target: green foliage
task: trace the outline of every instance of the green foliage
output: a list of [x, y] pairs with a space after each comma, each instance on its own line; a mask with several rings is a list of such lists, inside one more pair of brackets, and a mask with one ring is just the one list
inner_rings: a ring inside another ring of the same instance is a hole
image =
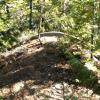
[[78, 60], [80, 59], [74, 58], [67, 61], [67, 63], [69, 63], [72, 67], [72, 68], [75, 73], [75, 74], [72, 79], [74, 79], [72, 80], [79, 84], [86, 85], [84, 86], [92, 87], [98, 80], [97, 81], [97, 76], [90, 70], [86, 67], [83, 65], [85, 64], [80, 61]]
[[65, 100], [71, 100], [69, 99], [74, 100], [78, 100], [78, 97], [77, 97], [73, 95], [74, 96], [69, 97], [71, 96], [67, 96], [66, 95]]
[[[34, 31], [38, 33], [38, 32], [49, 31], [61, 31], [65, 33], [65, 37], [64, 41], [67, 42], [68, 45], [77, 44], [81, 46], [83, 48], [89, 49], [92, 47], [95, 49], [99, 48], [99, 34], [96, 35], [95, 40], [95, 44], [93, 45], [91, 45], [91, 34], [93, 33], [93, 29], [94, 23], [93, 24], [94, 10], [94, 4], [93, 0], [73, 0], [69, 1], [65, 0], [32, 0], [32, 8], [30, 11], [30, 0], [26, 1], [28, 0], [2, 0], [0, 3], [0, 33], [3, 31], [7, 33], [7, 30], [14, 28], [15, 30], [19, 30], [21, 35], [21, 31], [23, 31], [31, 25], [31, 27], [33, 30]], [[6, 43], [1, 42], [3, 48], [7, 48], [12, 46], [14, 38], [10, 40], [0, 34], [0, 37], [4, 37], [2, 38], [4, 39], [0, 38], [1, 40], [0, 41], [6, 41]], [[98, 5], [95, 5], [95, 25], [96, 27], [99, 26], [99, 19], [100, 19], [98, 10]], [[10, 36], [12, 37], [10, 38], [15, 37], [17, 41], [18, 37], [17, 37], [13, 34], [15, 36]], [[96, 33], [99, 32], [97, 27], [95, 30]], [[12, 40], [12, 44], [9, 44], [9, 41]], [[13, 33], [17, 34], [14, 32], [13, 32]], [[68, 52], [67, 50], [66, 52]]]
[[2, 96], [0, 96], [0, 100], [4, 100]]
[[[69, 60], [69, 59], [72, 59], [74, 57], [73, 54], [65, 49], [63, 47], [61, 48], [60, 46], [61, 49], [60, 49], [60, 53], [59, 54], [60, 57], [63, 57], [64, 59]], [[63, 49], [62, 48], [63, 48]]]

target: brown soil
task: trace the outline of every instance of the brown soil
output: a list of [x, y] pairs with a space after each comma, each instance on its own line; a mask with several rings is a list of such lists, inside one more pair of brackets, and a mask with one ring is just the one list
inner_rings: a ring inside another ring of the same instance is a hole
[[[16, 49], [12, 50], [7, 54], [5, 54], [5, 57], [1, 57], [0, 73], [0, 96], [3, 96], [5, 100], [65, 100], [63, 95], [63, 89], [60, 91], [62, 95], [60, 97], [56, 95], [56, 93], [55, 91], [53, 95], [51, 91], [55, 88], [51, 89], [53, 86], [58, 84], [58, 88], [61, 86], [59, 85], [64, 83], [63, 82], [67, 85], [69, 89], [68, 91], [73, 91], [78, 89], [77, 86], [73, 85], [73, 86], [69, 84], [73, 84], [73, 80], [71, 80], [75, 73], [74, 73], [69, 64], [67, 64], [65, 60], [59, 56], [59, 49], [56, 43], [50, 43], [44, 44], [41, 46], [36, 38], [35, 40], [27, 41], [29, 42], [23, 45], [22, 45], [20, 49]], [[96, 100], [94, 99], [94, 95], [91, 92], [89, 98], [86, 99], [78, 99], [81, 100], [89, 100], [90, 96], [92, 99], [90, 100]], [[75, 94], [77, 92], [72, 92], [70, 96], [70, 98], [72, 98], [72, 94], [76, 95], [77, 98], [79, 96]], [[91, 90], [86, 89], [86, 91], [90, 91]], [[100, 98], [97, 96], [99, 99], [95, 99], [98, 100], [100, 100]], [[82, 92], [80, 89], [80, 93], [82, 93]], [[61, 88], [63, 86], [62, 84]], [[49, 91], [50, 93], [47, 92]]]

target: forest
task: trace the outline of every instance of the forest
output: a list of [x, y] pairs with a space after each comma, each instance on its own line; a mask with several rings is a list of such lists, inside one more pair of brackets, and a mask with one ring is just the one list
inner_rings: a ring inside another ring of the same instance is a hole
[[0, 100], [100, 100], [100, 0], [0, 0]]

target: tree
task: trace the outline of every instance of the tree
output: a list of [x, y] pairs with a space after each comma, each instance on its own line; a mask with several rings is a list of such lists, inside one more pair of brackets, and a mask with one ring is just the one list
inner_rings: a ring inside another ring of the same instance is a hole
[[30, 10], [29, 19], [29, 28], [32, 29], [32, 8], [33, 4], [32, 6], [32, 0], [30, 0], [30, 4], [29, 2], [30, 6]]
[[10, 5], [6, 4], [6, 10], [8, 19], [10, 16], [9, 6]]
[[[98, 43], [99, 39], [94, 39], [100, 35], [98, 34], [93, 34], [98, 32], [99, 34], [100, 29], [99, 30], [100, 16], [99, 14], [100, 10], [100, 4], [95, 3], [95, 6], [93, 0], [51, 0], [16, 0], [3, 0], [1, 1], [0, 2], [0, 31], [7, 31], [14, 28], [15, 30], [20, 31], [20, 35], [21, 34], [23, 30], [28, 29], [26, 28], [33, 29], [30, 31], [36, 32], [40, 39], [40, 35], [39, 33], [46, 31], [59, 31], [64, 32], [66, 36], [66, 40], [70, 45], [75, 44], [80, 45], [81, 48], [88, 49], [93, 51], [93, 50]], [[94, 26], [98, 26], [98, 28], [94, 29]], [[99, 2], [99, 0], [94, 0], [97, 1]], [[93, 44], [93, 40], [95, 40], [94, 42]], [[1, 37], [3, 36], [1, 35], [0, 35]]]

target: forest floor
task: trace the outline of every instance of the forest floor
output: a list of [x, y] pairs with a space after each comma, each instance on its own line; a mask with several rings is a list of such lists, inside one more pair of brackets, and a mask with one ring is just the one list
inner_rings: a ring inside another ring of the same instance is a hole
[[[78, 84], [78, 80], [74, 81], [73, 78], [76, 73], [71, 67], [71, 65], [67, 64], [67, 63], [64, 59], [64, 58], [59, 56], [59, 49], [56, 42], [43, 43], [42, 47], [37, 39], [32, 39], [34, 40], [30, 40], [18, 47], [6, 53], [4, 53], [5, 58], [3, 56], [0, 58], [1, 60], [0, 64], [2, 65], [0, 68], [1, 68], [0, 73], [0, 100], [100, 100], [100, 94], [95, 93], [93, 88], [88, 88], [87, 86], [81, 85]], [[98, 84], [98, 88], [99, 86], [100, 84]]]

